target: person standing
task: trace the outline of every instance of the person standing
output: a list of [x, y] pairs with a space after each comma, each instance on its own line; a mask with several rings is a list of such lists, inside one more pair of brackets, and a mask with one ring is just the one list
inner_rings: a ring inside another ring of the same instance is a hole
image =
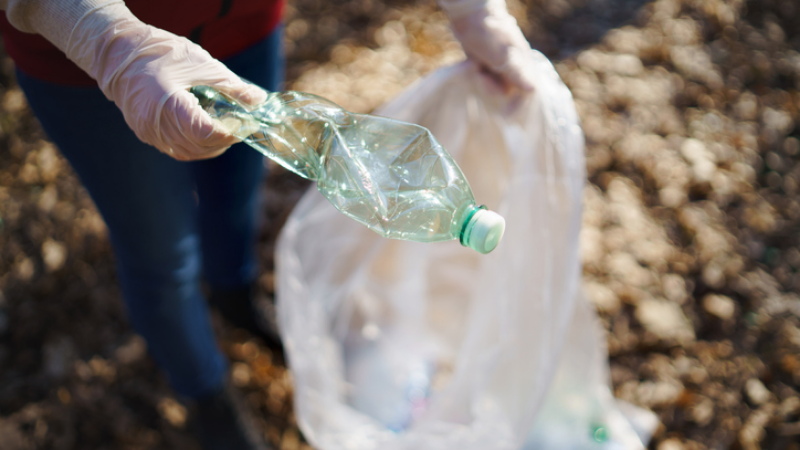
[[[255, 249], [260, 201], [259, 188], [266, 174], [261, 154], [248, 149], [200, 108], [189, 87], [207, 84], [247, 105], [263, 103], [267, 92], [282, 89], [284, 64], [281, 18], [285, 0], [0, 0], [0, 25], [6, 50], [15, 62], [18, 82], [46, 133], [72, 165], [107, 224], [116, 259], [118, 278], [132, 327], [145, 338], [150, 353], [177, 393], [197, 403], [192, 429], [204, 449], [257, 449], [265, 446], [239, 405], [227, 380], [228, 363], [216, 343], [209, 317], [209, 302], [235, 325], [246, 329], [279, 346], [275, 331], [258, 319], [254, 286], [258, 267]], [[504, 91], [531, 90], [528, 62], [530, 47], [501, 0], [439, 0], [468, 56], [480, 64]], [[208, 287], [207, 297], [201, 287], [203, 281]]]

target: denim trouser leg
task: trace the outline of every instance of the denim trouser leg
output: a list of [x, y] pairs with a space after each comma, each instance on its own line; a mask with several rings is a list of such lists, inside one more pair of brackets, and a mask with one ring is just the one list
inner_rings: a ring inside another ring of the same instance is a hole
[[[265, 174], [262, 155], [243, 144], [237, 144], [218, 158], [190, 163], [178, 162], [139, 141], [128, 127], [120, 111], [96, 88], [55, 85], [18, 73], [18, 79], [31, 107], [49, 136], [67, 158], [89, 192], [108, 226], [117, 261], [117, 273], [132, 325], [146, 340], [150, 352], [180, 394], [196, 398], [216, 390], [222, 383], [227, 364], [217, 345], [210, 323], [207, 304], [200, 291], [201, 276], [216, 288], [236, 288], [248, 285], [256, 277], [257, 263], [254, 247], [258, 222], [261, 183]], [[270, 90], [278, 90], [283, 80], [282, 29], [278, 29], [263, 41], [224, 62], [237, 74]]]

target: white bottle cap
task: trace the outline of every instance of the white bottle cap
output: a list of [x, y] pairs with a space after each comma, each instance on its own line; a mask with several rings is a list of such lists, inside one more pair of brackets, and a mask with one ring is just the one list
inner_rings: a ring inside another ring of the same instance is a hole
[[502, 238], [505, 227], [505, 221], [503, 217], [492, 211], [481, 209], [473, 215], [468, 226], [470, 230], [466, 240], [466, 246], [483, 254], [486, 254], [494, 250]]

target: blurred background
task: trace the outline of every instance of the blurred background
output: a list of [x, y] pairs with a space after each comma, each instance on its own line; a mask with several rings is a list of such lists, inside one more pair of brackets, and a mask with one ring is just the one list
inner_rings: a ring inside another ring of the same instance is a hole
[[[613, 389], [618, 398], [655, 410], [662, 423], [649, 448], [660, 450], [741, 449], [800, 450], [800, 139], [800, 3], [796, 0], [509, 0], [509, 7], [533, 46], [551, 58], [574, 95], [586, 136], [589, 181], [585, 190], [584, 228], [581, 235], [585, 294], [597, 308], [607, 334]], [[157, 449], [197, 447], [185, 431], [186, 411], [147, 356], [144, 342], [129, 329], [115, 281], [113, 260], [103, 222], [64, 159], [43, 134], [14, 81], [12, 62], [0, 53], [0, 447], [4, 449]], [[431, 0], [290, 0], [285, 22], [289, 88], [322, 95], [355, 112], [369, 112], [426, 73], [464, 58], [442, 14]], [[292, 417], [292, 381], [279, 356], [217, 322], [226, 352], [234, 362], [232, 377], [258, 415], [261, 431], [280, 450], [309, 450]], [[268, 185], [261, 244], [263, 289], [273, 291], [273, 244], [283, 222], [308, 184], [274, 166]]]

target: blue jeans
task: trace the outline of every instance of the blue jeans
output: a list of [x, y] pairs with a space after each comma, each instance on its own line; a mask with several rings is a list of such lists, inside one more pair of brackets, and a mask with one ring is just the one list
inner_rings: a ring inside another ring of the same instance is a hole
[[[227, 361], [217, 345], [210, 322], [208, 305], [201, 291], [201, 278], [214, 288], [227, 289], [242, 288], [252, 283], [257, 275], [256, 243], [260, 200], [260, 187], [266, 173], [262, 155], [243, 144], [236, 144], [218, 158], [193, 162], [178, 162], [139, 141], [124, 121], [122, 113], [95, 87], [75, 87], [47, 83], [18, 72], [18, 80], [33, 111], [49, 136], [69, 161], [87, 189], [107, 224], [116, 259], [119, 282], [133, 328], [145, 338], [151, 355], [165, 372], [177, 393], [196, 399], [221, 388], [227, 368]], [[235, 73], [269, 90], [279, 90], [285, 72], [280, 28], [256, 45], [223, 62]]]

